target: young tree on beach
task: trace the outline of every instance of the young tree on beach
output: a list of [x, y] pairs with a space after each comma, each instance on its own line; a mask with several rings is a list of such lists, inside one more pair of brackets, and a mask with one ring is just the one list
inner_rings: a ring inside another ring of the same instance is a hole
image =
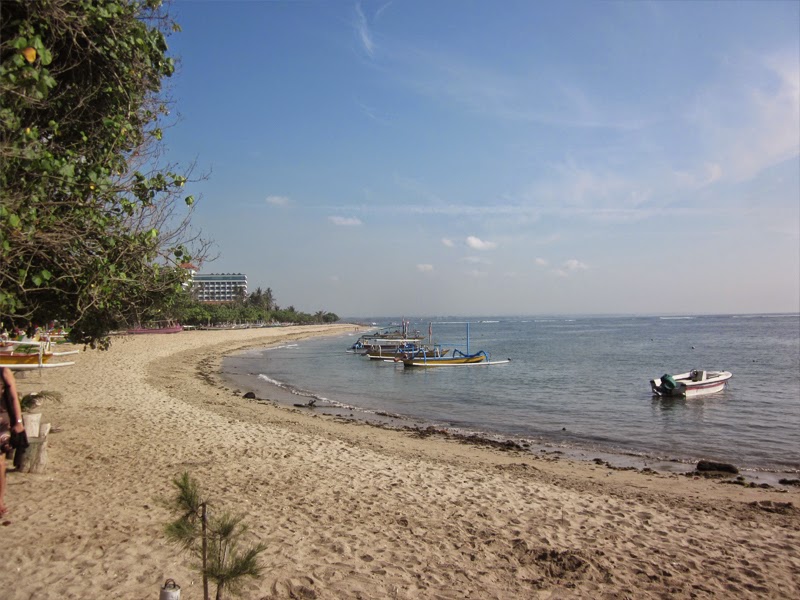
[[169, 505], [180, 517], [166, 525], [165, 532], [169, 540], [201, 560], [198, 569], [203, 576], [204, 599], [209, 600], [209, 579], [217, 585], [216, 600], [222, 600], [227, 592], [238, 594], [246, 577], [255, 578], [261, 576], [262, 568], [258, 562], [258, 556], [267, 548], [262, 542], [244, 549], [240, 547], [241, 539], [248, 529], [242, 522], [243, 517], [224, 512], [209, 519], [209, 502], [202, 497], [197, 481], [185, 473], [172, 481], [177, 492]]
[[112, 327], [166, 311], [179, 293], [188, 274], [178, 266], [190, 258], [201, 263], [209, 245], [191, 230], [190, 219], [194, 198], [185, 191], [193, 170], [162, 163], [161, 143], [168, 107], [161, 81], [174, 73], [174, 60], [167, 56], [166, 36], [178, 29], [158, 0], [3, 0], [0, 4], [0, 307], [2, 327], [24, 326], [55, 320], [72, 323], [72, 341], [97, 344]]

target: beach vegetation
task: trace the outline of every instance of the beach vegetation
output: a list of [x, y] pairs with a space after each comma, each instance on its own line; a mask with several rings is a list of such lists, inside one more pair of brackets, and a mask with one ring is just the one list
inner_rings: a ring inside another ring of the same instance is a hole
[[268, 287], [265, 292], [258, 288], [255, 292], [228, 302], [218, 303], [210, 303], [200, 302], [189, 292], [177, 298], [170, 308], [172, 317], [185, 325], [201, 326], [240, 323], [276, 323], [309, 324], [335, 323], [341, 319], [336, 313], [320, 310], [313, 314], [299, 311], [293, 306], [282, 308], [276, 303], [272, 290]]
[[40, 408], [43, 404], [45, 400], [51, 401], [59, 404], [63, 398], [63, 393], [56, 391], [41, 390], [43, 391], [29, 393], [20, 398], [20, 407], [23, 412], [28, 412]]
[[241, 591], [246, 578], [259, 578], [263, 571], [257, 557], [267, 548], [262, 542], [242, 548], [242, 539], [249, 530], [243, 522], [243, 516], [225, 512], [209, 517], [209, 501], [203, 498], [196, 480], [186, 472], [172, 481], [177, 491], [170, 506], [180, 517], [166, 525], [165, 532], [168, 539], [201, 561], [198, 567], [203, 577], [204, 599], [209, 600], [209, 580], [217, 585], [215, 600], [223, 600], [228, 593], [238, 595]]
[[27, 328], [57, 320], [71, 324], [70, 340], [95, 346], [107, 342], [107, 332], [126, 324], [166, 318], [182, 292], [189, 273], [179, 265], [190, 261], [202, 263], [210, 244], [192, 230], [190, 218], [196, 200], [185, 188], [197, 179], [193, 167], [165, 163], [162, 141], [169, 124], [170, 101], [163, 83], [175, 72], [175, 60], [168, 55], [167, 37], [180, 29], [159, 0], [4, 0], [0, 5], [0, 272], [0, 320], [6, 329]]

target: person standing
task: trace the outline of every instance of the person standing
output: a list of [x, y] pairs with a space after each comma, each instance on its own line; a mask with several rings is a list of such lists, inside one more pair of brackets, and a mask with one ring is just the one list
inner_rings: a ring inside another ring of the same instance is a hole
[[8, 511], [4, 501], [6, 482], [6, 455], [19, 445], [17, 440], [25, 439], [24, 432], [24, 423], [13, 371], [7, 367], [1, 367], [0, 372], [0, 377], [3, 386], [2, 393], [2, 401], [0, 401], [0, 518]]

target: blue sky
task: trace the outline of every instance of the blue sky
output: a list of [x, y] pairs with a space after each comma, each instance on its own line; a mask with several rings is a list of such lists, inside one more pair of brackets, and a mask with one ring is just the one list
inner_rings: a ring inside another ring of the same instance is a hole
[[170, 87], [176, 120], [165, 136], [170, 159], [196, 165], [210, 177], [190, 188], [200, 198], [193, 223], [216, 242], [218, 259], [203, 266], [202, 272], [244, 272], [252, 289], [271, 287], [279, 304], [311, 312], [324, 309], [345, 316], [396, 315], [472, 315], [800, 312], [800, 2], [653, 2], [407, 1], [375, 2], [176, 1], [172, 11], [183, 30], [169, 38], [170, 53], [181, 61]]

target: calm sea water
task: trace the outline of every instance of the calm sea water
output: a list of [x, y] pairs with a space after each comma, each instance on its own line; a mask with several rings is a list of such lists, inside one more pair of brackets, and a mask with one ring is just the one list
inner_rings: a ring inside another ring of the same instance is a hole
[[[470, 318], [470, 351], [487, 350], [493, 360], [510, 357], [511, 363], [493, 366], [434, 369], [405, 369], [400, 365], [375, 361], [344, 352], [359, 335], [300, 341], [292, 345], [254, 351], [225, 359], [222, 370], [235, 381], [280, 401], [299, 404], [316, 397], [321, 410], [344, 411], [357, 417], [391, 412], [417, 422], [528, 441], [536, 445], [690, 463], [699, 459], [719, 460], [757, 471], [800, 472], [800, 314], [680, 317]], [[689, 400], [653, 398], [648, 381], [667, 373], [679, 373], [694, 369], [731, 371], [734, 376], [725, 392]], [[447, 347], [464, 349], [466, 324], [433, 320], [434, 339]], [[429, 320], [412, 322], [411, 328], [427, 333]]]

